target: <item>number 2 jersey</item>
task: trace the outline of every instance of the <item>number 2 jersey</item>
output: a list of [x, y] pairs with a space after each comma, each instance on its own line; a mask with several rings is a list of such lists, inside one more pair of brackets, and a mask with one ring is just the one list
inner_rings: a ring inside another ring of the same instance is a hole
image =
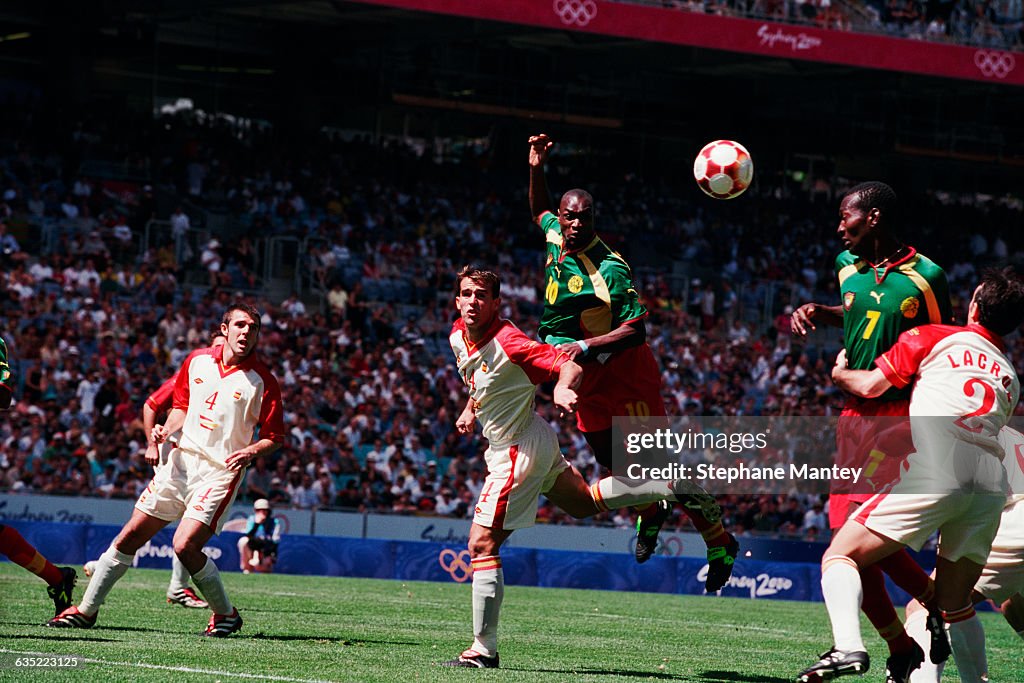
[[[910, 247], [907, 254], [898, 260], [883, 267], [876, 267], [846, 251], [836, 256], [835, 267], [842, 295], [844, 339], [850, 369], [871, 369], [876, 358], [895, 344], [900, 334], [919, 325], [949, 323], [952, 319], [946, 276], [939, 266]], [[885, 401], [909, 397], [909, 389], [891, 389], [883, 397]]]
[[197, 350], [187, 357], [177, 375], [173, 398], [173, 408], [187, 411], [179, 442], [179, 448], [203, 455], [213, 461], [223, 464], [228, 456], [253, 442], [257, 427], [260, 438], [280, 442], [284, 440], [283, 407], [279, 384], [266, 365], [252, 354], [237, 365], [225, 366], [222, 361], [222, 347]]
[[[875, 361], [877, 366], [895, 387], [902, 388], [914, 385], [909, 407], [911, 418], [934, 417], [957, 418], [952, 421], [957, 438], [973, 442], [1002, 459], [1004, 448], [998, 444], [998, 433], [1007, 423], [1019, 399], [1020, 385], [1014, 368], [1005, 355], [1005, 345], [1000, 336], [977, 324], [970, 324], [965, 327], [945, 325], [926, 325], [909, 330], [900, 336], [898, 342]], [[915, 445], [921, 448], [917, 441], [915, 425]]]

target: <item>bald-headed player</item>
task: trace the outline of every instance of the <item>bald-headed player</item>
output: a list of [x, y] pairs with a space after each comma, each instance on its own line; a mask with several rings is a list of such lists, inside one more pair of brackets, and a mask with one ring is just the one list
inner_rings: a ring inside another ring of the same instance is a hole
[[[611, 250], [596, 234], [594, 200], [588, 192], [579, 188], [564, 193], [554, 214], [543, 168], [554, 141], [542, 134], [529, 138], [529, 199], [532, 217], [545, 233], [547, 252], [545, 271], [545, 303], [539, 330], [541, 339], [586, 367], [578, 394], [577, 423], [599, 463], [617, 475], [613, 467], [612, 418], [616, 416], [640, 418], [665, 416], [660, 371], [646, 339], [646, 310], [634, 288], [630, 267], [618, 253]], [[718, 591], [729, 579], [739, 547], [736, 540], [721, 524], [721, 508], [707, 492], [685, 499], [682, 507], [707, 543], [709, 568], [705, 587], [708, 592]], [[644, 563], [656, 550], [658, 533], [672, 506], [663, 500], [640, 511], [635, 559]]]

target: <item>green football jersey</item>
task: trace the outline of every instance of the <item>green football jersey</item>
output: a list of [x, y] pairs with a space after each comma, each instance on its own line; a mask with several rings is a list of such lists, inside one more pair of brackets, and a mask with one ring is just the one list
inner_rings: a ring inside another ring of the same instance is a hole
[[576, 252], [564, 253], [561, 229], [556, 216], [548, 212], [541, 216], [540, 225], [544, 231], [547, 243], [545, 274], [544, 308], [538, 333], [545, 343], [556, 344], [603, 335], [625, 323], [644, 317], [647, 313], [633, 284], [631, 271], [625, 260], [596, 236], [590, 244]]
[[[945, 271], [910, 247], [909, 253], [897, 262], [878, 268], [846, 251], [837, 256], [835, 266], [842, 295], [844, 341], [850, 369], [873, 369], [875, 359], [894, 345], [902, 332], [923, 324], [950, 323], [952, 317]], [[884, 395], [885, 399], [910, 397], [910, 386], [902, 390], [891, 389]]]
[[0, 337], [0, 383], [13, 392], [14, 386], [14, 379], [9, 365], [8, 350], [5, 341]]

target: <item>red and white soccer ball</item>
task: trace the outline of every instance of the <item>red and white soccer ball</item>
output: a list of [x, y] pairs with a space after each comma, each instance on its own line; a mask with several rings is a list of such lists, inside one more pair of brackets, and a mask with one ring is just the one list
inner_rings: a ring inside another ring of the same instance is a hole
[[706, 145], [698, 154], [694, 163], [694, 177], [701, 190], [711, 197], [718, 199], [732, 199], [743, 193], [749, 186], [753, 177], [753, 163], [750, 155], [744, 146], [732, 140], [716, 140]]

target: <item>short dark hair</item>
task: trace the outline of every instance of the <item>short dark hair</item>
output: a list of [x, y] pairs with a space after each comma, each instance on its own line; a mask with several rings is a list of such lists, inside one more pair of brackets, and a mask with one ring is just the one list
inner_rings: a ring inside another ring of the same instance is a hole
[[468, 278], [473, 282], [488, 289], [494, 298], [500, 297], [500, 279], [494, 272], [482, 269], [472, 265], [466, 265], [460, 271], [457, 276], [455, 284], [455, 292], [457, 296], [460, 294], [462, 279]]
[[222, 325], [229, 325], [232, 313], [236, 311], [241, 311], [249, 315], [255, 323], [257, 328], [261, 328], [261, 314], [255, 307], [247, 303], [240, 301], [235, 301], [229, 305], [222, 317]]
[[995, 268], [984, 271], [980, 287], [975, 298], [978, 309], [978, 322], [983, 326], [1001, 336], [1008, 334], [1016, 329], [1024, 319], [1024, 282], [1016, 271], [1011, 266]]
[[856, 196], [854, 200], [855, 205], [865, 210], [878, 207], [887, 224], [895, 223], [898, 216], [898, 200], [896, 194], [892, 188], [884, 182], [876, 181], [870, 181], [856, 185], [843, 195], [843, 199]]

